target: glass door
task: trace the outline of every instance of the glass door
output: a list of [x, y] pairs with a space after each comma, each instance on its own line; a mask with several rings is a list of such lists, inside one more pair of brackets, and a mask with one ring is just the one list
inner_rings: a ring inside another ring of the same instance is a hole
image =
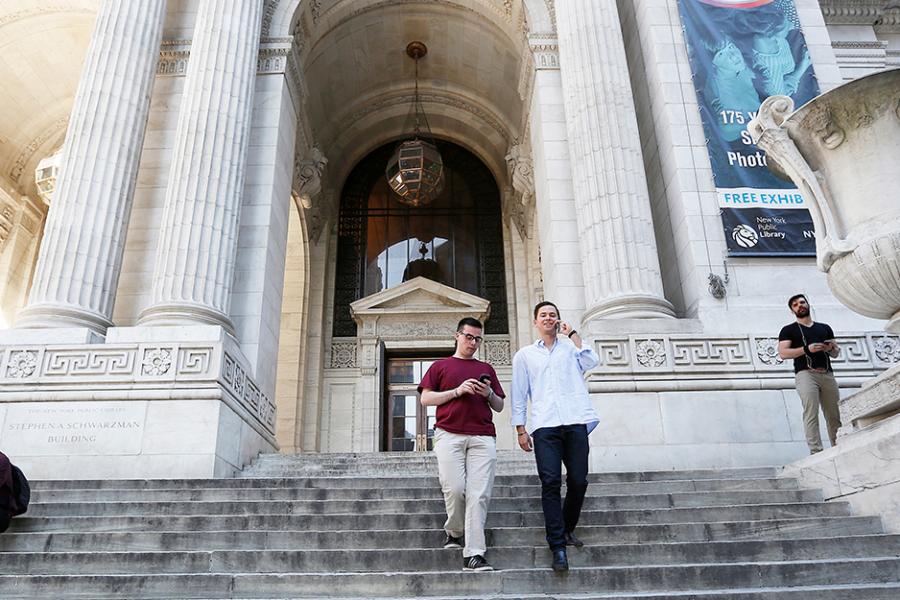
[[420, 404], [416, 386], [435, 359], [388, 359], [386, 401], [386, 451], [432, 451], [436, 410], [435, 406], [424, 407]]

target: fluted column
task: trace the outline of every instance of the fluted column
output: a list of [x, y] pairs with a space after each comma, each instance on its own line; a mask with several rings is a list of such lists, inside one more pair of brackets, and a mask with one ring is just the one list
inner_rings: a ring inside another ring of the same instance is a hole
[[53, 202], [48, 215], [28, 304], [20, 313], [16, 325], [23, 327], [86, 327], [102, 333], [110, 325], [146, 124], [160, 45], [166, 0], [143, 0], [139, 2], [105, 0], [100, 8], [70, 118]]
[[670, 317], [674, 315], [671, 304], [664, 299], [647, 186], [623, 40], [616, 3], [610, 0], [561, 0], [556, 3], [556, 8], [563, 90], [581, 248], [586, 307], [583, 320], [611, 317], [623, 318]]
[[217, 324], [233, 330], [228, 314], [237, 245], [239, 218], [248, 144], [263, 2], [259, 0], [202, 0], [196, 21], [176, 134], [176, 143], [165, 198], [165, 205], [153, 278], [152, 305], [141, 314], [140, 324]]

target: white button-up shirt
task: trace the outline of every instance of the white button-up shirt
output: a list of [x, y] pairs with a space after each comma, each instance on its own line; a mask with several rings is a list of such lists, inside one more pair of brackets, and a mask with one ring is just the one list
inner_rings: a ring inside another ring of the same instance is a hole
[[527, 400], [531, 400], [530, 424], [529, 433], [540, 428], [585, 423], [589, 434], [600, 421], [591, 403], [584, 379], [584, 373], [599, 364], [599, 356], [586, 342], [580, 350], [569, 340], [558, 340], [549, 348], [540, 339], [533, 344], [522, 348], [514, 355], [511, 395], [511, 421], [513, 426], [526, 425]]

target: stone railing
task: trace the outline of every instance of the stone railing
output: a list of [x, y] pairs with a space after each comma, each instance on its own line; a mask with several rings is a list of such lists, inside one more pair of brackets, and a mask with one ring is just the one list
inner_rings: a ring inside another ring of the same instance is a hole
[[141, 397], [175, 398], [207, 396], [209, 388], [219, 388], [223, 400], [245, 411], [270, 435], [274, 435], [275, 421], [275, 406], [248, 374], [248, 370], [237, 357], [241, 353], [223, 342], [201, 343], [112, 344], [21, 346], [0, 346], [0, 401], [127, 398], [139, 390]]

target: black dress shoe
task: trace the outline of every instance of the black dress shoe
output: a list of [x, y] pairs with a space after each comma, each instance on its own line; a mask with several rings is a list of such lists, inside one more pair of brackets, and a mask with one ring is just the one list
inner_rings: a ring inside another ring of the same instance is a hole
[[565, 532], [565, 538], [566, 546], [572, 546], [580, 548], [584, 546], [584, 542], [578, 538], [571, 532]]
[[564, 549], [552, 550], [552, 569], [557, 572], [563, 572], [569, 569], [567, 558], [566, 550]]

